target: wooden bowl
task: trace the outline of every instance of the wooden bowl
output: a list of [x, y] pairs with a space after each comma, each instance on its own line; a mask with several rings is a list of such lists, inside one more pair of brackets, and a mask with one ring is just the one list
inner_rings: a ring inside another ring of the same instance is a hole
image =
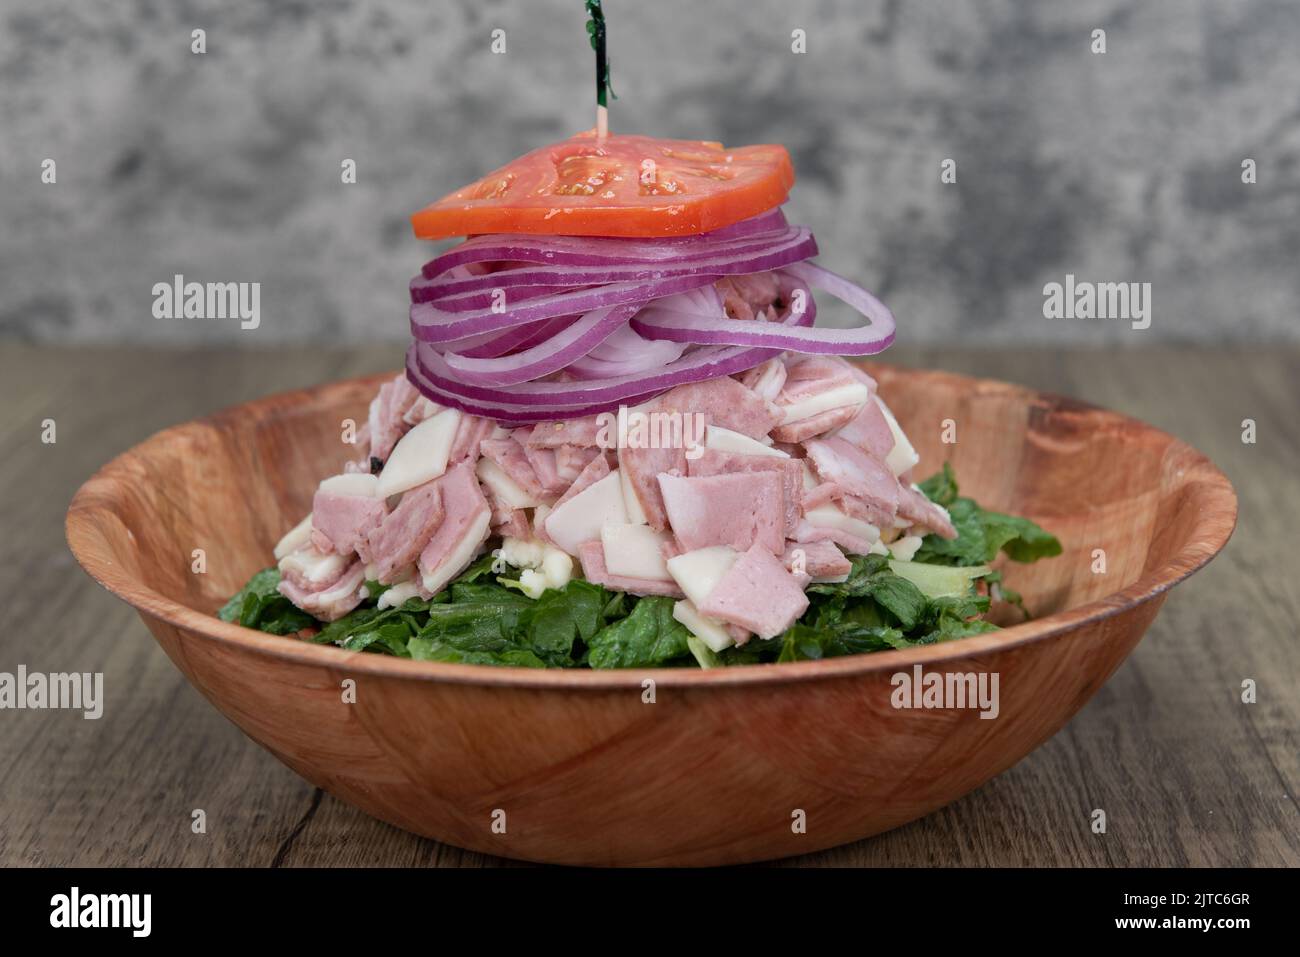
[[[1165, 433], [1115, 413], [999, 382], [874, 365], [870, 368], [930, 471], [951, 458], [964, 491], [989, 507], [1030, 516], [1061, 537], [1064, 555], [1029, 566], [1007, 565], [1006, 576], [1039, 618], [996, 633], [917, 649], [802, 663], [717, 670], [540, 671], [418, 662], [270, 636], [219, 621], [212, 612], [255, 571], [270, 564], [273, 544], [309, 510], [314, 486], [348, 457], [340, 438], [344, 418], [361, 421], [380, 376], [272, 396], [163, 431], [110, 462], [80, 489], [67, 513], [67, 541], [89, 575], [135, 607], [171, 660], [219, 710], [301, 776], [383, 821], [454, 845], [513, 858], [586, 865], [717, 865], [816, 851], [894, 828], [949, 803], [1015, 763], [1062, 727], [1117, 669], [1153, 620], [1170, 588], [1204, 565], [1225, 545], [1234, 525], [1237, 499], [1226, 477], [1199, 452]], [[999, 675], [999, 713], [988, 721], [973, 710], [902, 710], [891, 706], [891, 676], [919, 665], [928, 672], [987, 672]], [[191, 573], [195, 548], [205, 549], [207, 573]], [[940, 441], [948, 419], [956, 425], [956, 444]], [[355, 682], [355, 703], [344, 702], [347, 681]]]

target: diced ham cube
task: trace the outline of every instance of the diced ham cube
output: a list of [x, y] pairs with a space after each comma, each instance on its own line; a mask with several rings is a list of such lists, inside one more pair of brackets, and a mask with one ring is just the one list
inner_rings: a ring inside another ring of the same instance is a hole
[[473, 415], [463, 414], [448, 456], [448, 466], [467, 461], [473, 464], [479, 458], [481, 442], [491, 436], [496, 426], [493, 420]]
[[914, 524], [927, 528], [945, 539], [951, 540], [957, 538], [957, 533], [946, 510], [932, 502], [921, 492], [909, 485], [901, 486], [901, 494], [898, 515]]
[[506, 537], [522, 539], [528, 539], [532, 537], [532, 531], [527, 511], [523, 509], [514, 509], [509, 511], [508, 515], [501, 521], [496, 521], [494, 515], [494, 522], [492, 526], [492, 533], [501, 537]]
[[328, 550], [320, 546], [328, 542], [329, 549], [344, 555], [366, 552], [366, 540], [370, 533], [378, 527], [388, 513], [384, 500], [372, 496], [337, 493], [321, 488], [314, 494], [312, 515], [313, 541], [322, 551]]
[[436, 480], [417, 487], [404, 493], [398, 505], [368, 537], [369, 561], [376, 579], [383, 584], [394, 584], [419, 555], [442, 522], [444, 515], [440, 490]]
[[597, 416], [593, 415], [569, 420], [540, 422], [535, 425], [527, 444], [538, 447], [554, 448], [564, 445], [572, 445], [582, 447], [595, 447], [600, 426]]
[[832, 482], [817, 484], [810, 488], [805, 488], [802, 493], [802, 508], [806, 511], [828, 504], [842, 497], [845, 493], [839, 486]]
[[852, 419], [839, 428], [836, 436], [867, 452], [870, 457], [881, 463], [885, 462], [895, 444], [894, 435], [879, 403], [872, 401], [863, 404]]
[[664, 474], [680, 475], [685, 472], [687, 465], [685, 450], [680, 448], [657, 449], [653, 448], [623, 448], [619, 453], [621, 466], [628, 470], [627, 481], [635, 495], [648, 524], [656, 530], [665, 530], [668, 521], [659, 485], [659, 477]]
[[837, 497], [837, 504], [841, 511], [850, 516], [867, 523], [879, 529], [888, 529], [898, 524], [896, 517], [885, 511], [877, 504], [854, 495], [842, 494]]
[[[512, 431], [512, 438], [520, 444], [529, 463], [541, 487], [544, 498], [549, 499], [559, 496], [567, 489], [568, 484], [577, 473], [566, 481], [560, 478], [557, 465], [557, 455], [555, 449], [532, 446], [526, 443], [532, 429], [522, 428]], [[587, 464], [585, 459], [582, 464]]]
[[794, 541], [801, 543], [832, 542], [841, 547], [849, 554], [860, 555], [871, 554], [879, 539], [868, 539], [841, 527], [816, 525], [804, 518], [799, 524], [793, 537]]
[[843, 580], [849, 573], [852, 567], [851, 563], [834, 543], [828, 541], [804, 543], [792, 542], [787, 544], [782, 560], [788, 570], [797, 575], [801, 573], [808, 575], [815, 581]]
[[643, 406], [646, 412], [675, 412], [683, 414], [702, 414], [707, 416], [707, 423], [721, 426], [756, 439], [764, 438], [781, 419], [781, 413], [768, 401], [730, 377], [724, 376], [678, 386]]
[[370, 405], [368, 422], [370, 442], [370, 455], [384, 462], [398, 440], [410, 426], [404, 420], [405, 413], [421, 396], [403, 374], [384, 384]]
[[850, 421], [861, 407], [872, 399], [873, 388], [857, 376], [853, 366], [840, 357], [807, 356], [787, 361], [788, 373], [786, 381], [776, 403], [782, 414], [782, 420], [771, 434], [775, 440], [786, 442], [802, 441], [843, 425]]
[[781, 402], [803, 400], [846, 385], [865, 384], [854, 372], [853, 365], [841, 357], [831, 356], [808, 355], [791, 357], [786, 360], [787, 376], [783, 390]]
[[496, 463], [524, 492], [540, 501], [545, 495], [543, 485], [533, 468], [523, 446], [512, 437], [501, 439], [485, 439], [480, 441], [480, 449], [483, 456]]
[[571, 444], [562, 444], [554, 448], [555, 465], [557, 478], [562, 487], [560, 491], [561, 495], [568, 484], [573, 482], [592, 460], [598, 456], [603, 456], [603, 452], [595, 446], [588, 447]]
[[332, 621], [342, 617], [356, 608], [366, 596], [364, 563], [358, 560], [353, 562], [339, 578], [329, 585], [304, 588], [297, 582], [288, 578], [282, 579], [277, 587], [279, 592], [290, 600], [294, 605], [321, 620]]
[[757, 544], [777, 556], [784, 551], [785, 531], [785, 507], [782, 475], [771, 470], [690, 478], [661, 475], [659, 481], [670, 526], [683, 549], [690, 551], [716, 545], [727, 545], [739, 551]]
[[809, 603], [798, 581], [772, 552], [756, 544], [741, 555], [698, 607], [702, 615], [732, 623], [753, 632], [763, 639], [773, 638], [788, 629], [806, 610]]
[[775, 427], [770, 436], [776, 441], [791, 443], [799, 442], [827, 433], [852, 421], [859, 413], [859, 409], [875, 403], [867, 402], [861, 406], [851, 405], [830, 409], [796, 421]]
[[473, 466], [466, 461], [449, 470], [434, 483], [438, 486], [445, 517], [419, 556], [418, 563], [422, 585], [429, 596], [434, 595], [473, 561], [490, 531], [491, 510], [480, 488]]
[[774, 472], [781, 476], [783, 485], [784, 535], [791, 535], [800, 517], [800, 502], [803, 497], [802, 486], [802, 463], [796, 459], [771, 455], [753, 455], [732, 453], [705, 448], [696, 459], [687, 461], [687, 474], [691, 477], [699, 477], [724, 474], [740, 474], [752, 472]]
[[749, 630], [731, 622], [725, 622], [724, 626], [728, 633], [733, 639], [737, 646], [742, 646], [747, 643], [752, 634]]
[[716, 281], [714, 285], [722, 300], [725, 312], [731, 318], [743, 321], [752, 321], [758, 316], [765, 315], [767, 310], [779, 297], [780, 292], [776, 274], [770, 272], [727, 276]]
[[901, 492], [897, 479], [888, 468], [861, 449], [838, 437], [810, 440], [804, 443], [808, 458], [821, 481], [834, 483], [842, 487], [849, 494], [857, 496], [891, 516], [896, 513]]

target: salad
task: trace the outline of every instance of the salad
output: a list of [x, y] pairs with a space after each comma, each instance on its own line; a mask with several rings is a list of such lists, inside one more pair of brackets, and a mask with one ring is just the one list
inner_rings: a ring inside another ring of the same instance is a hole
[[[786, 149], [616, 135], [597, 129], [530, 153], [413, 215], [419, 238], [470, 237], [426, 264], [410, 285], [412, 338], [404, 373], [379, 387], [357, 439], [357, 454], [338, 475], [322, 477], [309, 514], [274, 548], [275, 566], [260, 572], [218, 612], [221, 618], [274, 634], [422, 660], [536, 667], [724, 666], [821, 658], [946, 641], [996, 629], [981, 617], [994, 599], [1020, 604], [989, 564], [1002, 552], [1019, 562], [1060, 554], [1060, 542], [1030, 520], [986, 510], [962, 495], [948, 465], [919, 482], [919, 458], [871, 376], [844, 357], [877, 354], [894, 340], [895, 318], [870, 292], [812, 262], [818, 250], [810, 228], [788, 223], [781, 210], [795, 177]], [[862, 317], [855, 329], [817, 328], [814, 289], [845, 302]]]

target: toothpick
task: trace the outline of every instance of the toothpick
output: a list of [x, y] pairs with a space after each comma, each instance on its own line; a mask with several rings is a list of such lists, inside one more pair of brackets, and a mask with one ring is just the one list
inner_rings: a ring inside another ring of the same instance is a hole
[[585, 5], [590, 17], [586, 25], [591, 45], [596, 55], [596, 131], [598, 143], [608, 136], [608, 122], [607, 93], [612, 96], [613, 92], [609, 85], [609, 66], [606, 56], [606, 26], [600, 0], [585, 0]]

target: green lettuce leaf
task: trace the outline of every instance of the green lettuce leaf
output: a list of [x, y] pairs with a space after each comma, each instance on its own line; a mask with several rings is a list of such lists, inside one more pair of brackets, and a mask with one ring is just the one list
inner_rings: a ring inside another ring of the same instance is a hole
[[276, 635], [291, 635], [316, 625], [316, 620], [309, 614], [300, 610], [276, 590], [281, 580], [278, 568], [271, 567], [257, 572], [242, 589], [227, 602], [217, 613], [221, 620]]
[[592, 668], [631, 668], [656, 666], [690, 653], [687, 640], [688, 632], [672, 615], [674, 600], [666, 597], [653, 596], [640, 599], [627, 617], [601, 628], [590, 640], [588, 662]]
[[966, 565], [988, 564], [1003, 550], [1013, 561], [1028, 562], [1061, 554], [1062, 547], [1058, 539], [1029, 519], [984, 509], [973, 500], [959, 496], [957, 483], [950, 465], [945, 463], [943, 471], [923, 481], [919, 487], [931, 500], [947, 509], [959, 537], [953, 540], [944, 540], [935, 535], [926, 535], [913, 560], [935, 564]]
[[[860, 623], [877, 624], [886, 623], [907, 631], [915, 628], [926, 608], [926, 597], [916, 585], [889, 569], [887, 556], [871, 555], [852, 557], [850, 574], [844, 582], [812, 584], [807, 590], [813, 606], [814, 620], [833, 614], [841, 617], [850, 607], [857, 606]], [[882, 615], [868, 622], [861, 617], [868, 610], [863, 607], [863, 602], [871, 602]]]
[[465, 650], [433, 638], [414, 637], [408, 642], [410, 655], [414, 660], [486, 665], [543, 668], [547, 665], [529, 650], [510, 646], [497, 651], [480, 650], [476, 651]]

